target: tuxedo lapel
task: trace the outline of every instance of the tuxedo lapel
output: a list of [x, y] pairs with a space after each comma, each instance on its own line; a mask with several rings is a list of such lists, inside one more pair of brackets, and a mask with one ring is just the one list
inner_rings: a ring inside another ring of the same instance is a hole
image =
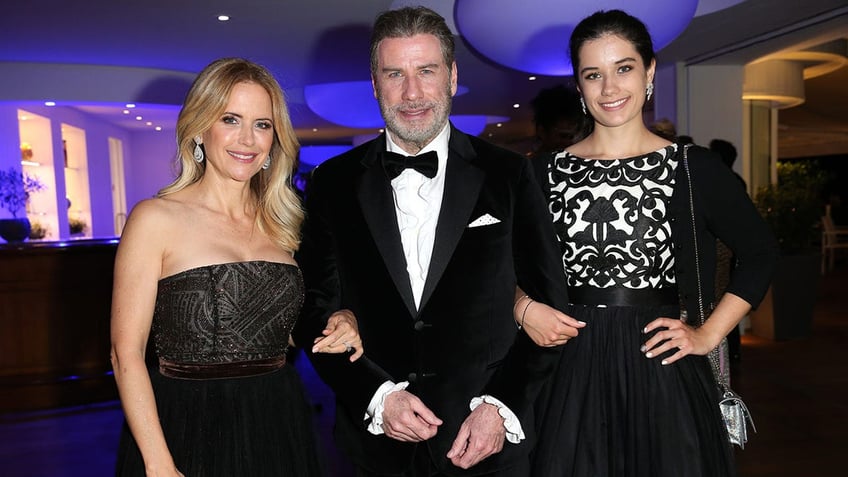
[[381, 151], [385, 150], [385, 136], [380, 137], [372, 143], [362, 162], [365, 169], [358, 181], [356, 194], [364, 217], [376, 246], [382, 257], [393, 282], [412, 316], [417, 314], [398, 227], [391, 186], [380, 164], [379, 159]]
[[421, 302], [422, 309], [430, 297], [446, 268], [461, 237], [464, 232], [478, 198], [484, 179], [484, 173], [471, 163], [476, 157], [476, 153], [466, 135], [454, 128], [451, 132], [449, 144], [449, 158], [447, 162], [444, 191], [435, 237], [432, 256]]

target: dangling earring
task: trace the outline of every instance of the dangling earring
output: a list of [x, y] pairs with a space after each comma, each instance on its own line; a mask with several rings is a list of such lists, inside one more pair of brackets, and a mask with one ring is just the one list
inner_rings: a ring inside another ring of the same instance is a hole
[[648, 83], [647, 88], [647, 97], [646, 101], [650, 101], [652, 95], [654, 90], [654, 84], [652, 83]]
[[202, 163], [204, 160], [204, 153], [202, 148], [201, 147], [201, 143], [196, 141], [195, 139], [196, 145], [193, 152], [193, 154], [194, 160], [199, 163]]
[[262, 166], [263, 171], [264, 170], [266, 170], [270, 167], [271, 163], [271, 156], [269, 155], [266, 159]]
[[584, 115], [587, 115], [587, 111], [585, 103], [583, 98], [581, 95], [580, 100], [581, 108]]

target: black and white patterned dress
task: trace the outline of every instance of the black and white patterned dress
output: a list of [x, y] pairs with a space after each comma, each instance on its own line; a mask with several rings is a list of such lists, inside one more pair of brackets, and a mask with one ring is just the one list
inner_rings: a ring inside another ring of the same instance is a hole
[[[540, 402], [539, 440], [534, 461], [534, 476], [706, 477], [735, 475], [732, 456], [718, 412], [716, 388], [705, 357], [691, 355], [668, 366], [661, 365], [662, 356], [649, 360], [639, 349], [649, 337], [641, 331], [655, 317], [679, 317], [678, 303], [652, 306], [615, 306], [572, 304], [566, 312], [587, 324], [576, 338], [566, 343], [558, 370]], [[570, 291], [584, 289], [675, 290], [673, 245], [668, 215], [679, 159], [676, 144], [642, 156], [615, 160], [587, 160], [564, 152], [556, 156], [548, 168], [548, 203], [560, 244]]]

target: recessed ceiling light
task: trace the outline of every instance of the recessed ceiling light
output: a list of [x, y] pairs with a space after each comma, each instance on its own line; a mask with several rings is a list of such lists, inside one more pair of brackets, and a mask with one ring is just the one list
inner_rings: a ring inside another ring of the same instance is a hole
[[217, 18], [219, 21], [224, 22], [228, 21], [231, 18], [227, 15], [219, 15]]
[[318, 132], [318, 128], [314, 128], [313, 127], [312, 132]]
[[149, 121], [147, 122], [146, 123], [147, 126], [152, 126], [152, 122]]
[[498, 123], [497, 122], [496, 127], [501, 128], [503, 124], [502, 123]]
[[130, 112], [130, 111], [125, 109], [124, 111], [123, 109], [123, 114], [129, 114]]
[[514, 105], [513, 103], [513, 108], [517, 109], [521, 106], [520, 105], [519, 103], [515, 103]]
[[46, 101], [44, 104], [49, 107], [55, 106], [57, 104], [53, 101]]
[[529, 79], [529, 81], [534, 81], [538, 78], [535, 76], [531, 76], [527, 79]]
[[139, 121], [141, 121], [143, 119], [142, 116], [136, 116], [135, 119]]
[[161, 131], [162, 129], [162, 127], [160, 126], [156, 126], [155, 129], [157, 131]]
[[128, 103], [124, 106], [127, 108], [132, 109], [130, 108], [134, 108], [137, 106], [133, 103]]

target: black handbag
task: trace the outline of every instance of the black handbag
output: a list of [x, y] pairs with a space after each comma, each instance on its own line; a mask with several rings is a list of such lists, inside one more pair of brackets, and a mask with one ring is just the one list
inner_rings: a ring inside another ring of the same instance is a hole
[[[729, 352], [726, 338], [723, 338], [717, 347], [708, 353], [708, 359], [719, 390], [720, 398], [718, 405], [728, 434], [729, 441], [743, 449], [748, 440], [748, 432], [747, 427], [750, 423], [752, 431], [757, 431], [750, 413], [742, 398], [730, 388], [729, 357]], [[687, 155], [689, 145], [683, 145], [683, 165], [688, 182], [689, 202], [692, 222], [698, 296], [699, 326], [704, 324], [713, 307], [712, 303], [708, 310], [704, 305], [704, 299], [700, 274], [700, 264], [692, 184]], [[685, 320], [685, 308], [682, 313]]]

